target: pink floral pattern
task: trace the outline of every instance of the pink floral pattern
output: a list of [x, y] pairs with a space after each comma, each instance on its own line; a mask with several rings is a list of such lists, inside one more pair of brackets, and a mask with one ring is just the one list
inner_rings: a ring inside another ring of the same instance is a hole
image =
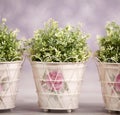
[[116, 91], [119, 92], [120, 92], [120, 73], [116, 78], [114, 86]]
[[62, 89], [63, 85], [63, 74], [55, 70], [56, 71], [53, 71], [49, 72], [46, 76], [46, 84], [49, 89], [53, 91], [58, 91]]

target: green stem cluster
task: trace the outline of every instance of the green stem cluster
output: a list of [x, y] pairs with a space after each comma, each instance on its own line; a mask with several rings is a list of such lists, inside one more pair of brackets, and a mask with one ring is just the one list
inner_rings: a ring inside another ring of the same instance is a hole
[[100, 47], [99, 45], [100, 48], [97, 52], [97, 56], [99, 59], [100, 60], [103, 62], [108, 62], [117, 63], [115, 62], [120, 63], [120, 25], [119, 25], [114, 22], [109, 22], [106, 26], [106, 36], [102, 37], [99, 37], [99, 43]]

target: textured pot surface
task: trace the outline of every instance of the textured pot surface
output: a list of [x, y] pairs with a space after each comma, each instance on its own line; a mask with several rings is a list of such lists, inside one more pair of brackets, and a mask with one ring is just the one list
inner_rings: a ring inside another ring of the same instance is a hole
[[40, 108], [45, 109], [51, 109], [56, 110], [54, 109], [63, 110], [74, 109], [78, 108], [79, 103], [79, 99], [80, 89], [82, 81], [83, 75], [85, 68], [85, 64], [81, 63], [45, 63], [35, 62], [31, 62], [32, 66], [33, 73], [37, 91], [38, 97], [38, 103]]
[[104, 98], [105, 107], [107, 110], [118, 111], [120, 111], [120, 64], [118, 63], [107, 63], [97, 62], [97, 66], [100, 78], [102, 90], [103, 100]]
[[0, 62], [0, 108], [1, 110], [14, 108], [15, 106], [15, 102], [17, 91], [17, 87], [18, 77], [20, 70], [22, 61], [18, 61], [14, 62]]

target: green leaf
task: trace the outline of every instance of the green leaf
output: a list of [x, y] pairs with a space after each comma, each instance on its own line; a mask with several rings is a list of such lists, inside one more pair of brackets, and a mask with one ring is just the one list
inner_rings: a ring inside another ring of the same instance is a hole
[[31, 59], [35, 61], [52, 62], [83, 62], [87, 60], [89, 56], [90, 55], [89, 50], [87, 46], [86, 40], [89, 36], [89, 35], [84, 33], [79, 26], [75, 27], [73, 27], [69, 25], [65, 26], [64, 28], [60, 28], [57, 22], [52, 19], [51, 19], [46, 22], [44, 28], [42, 29], [37, 29], [39, 30], [35, 31], [34, 36], [30, 41], [28, 41], [30, 53], [30, 55], [31, 55], [35, 56]]

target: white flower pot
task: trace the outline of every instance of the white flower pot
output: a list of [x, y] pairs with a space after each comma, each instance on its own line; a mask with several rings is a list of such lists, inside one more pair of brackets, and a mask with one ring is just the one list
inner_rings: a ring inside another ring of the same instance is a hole
[[13, 62], [0, 62], [0, 110], [11, 109], [15, 107], [15, 102], [17, 91], [17, 87], [18, 75], [20, 71], [22, 61], [15, 61]]
[[38, 97], [38, 103], [40, 108], [46, 111], [47, 110], [51, 109], [56, 110], [68, 110], [68, 112], [71, 112], [72, 109], [77, 109], [79, 104], [79, 100], [80, 88], [82, 81], [83, 74], [85, 69], [85, 65], [82, 63], [44, 63], [33, 61], [32, 63], [31, 61], [33, 73], [37, 91]]
[[120, 111], [120, 64], [118, 63], [109, 63], [101, 62], [97, 62], [97, 66], [99, 73], [101, 84], [102, 89], [102, 93], [105, 105], [105, 108], [109, 111]]

